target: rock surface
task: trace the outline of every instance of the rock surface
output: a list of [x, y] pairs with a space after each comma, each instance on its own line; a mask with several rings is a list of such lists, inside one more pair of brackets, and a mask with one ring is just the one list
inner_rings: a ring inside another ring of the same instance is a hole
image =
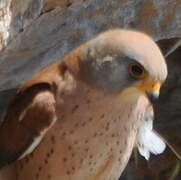
[[2, 50], [7, 44], [7, 43], [9, 36], [9, 30], [11, 19], [11, 12], [10, 8], [11, 0], [1, 0], [0, 3], [0, 50]]
[[99, 32], [110, 28], [121, 27], [137, 29], [146, 32], [151, 35], [157, 40], [165, 38], [177, 37], [181, 36], [181, 25], [180, 21], [181, 17], [181, 0], [129, 0], [125, 1], [115, 0], [111, 1], [105, 0], [76, 0], [72, 1], [64, 0], [59, 1], [60, 3], [56, 0], [51, 0], [47, 1], [43, 0], [36, 1], [30, 0], [5, 0], [1, 1], [8, 4], [2, 8], [11, 19], [10, 24], [4, 15], [0, 21], [4, 24], [7, 20], [8, 27], [4, 26], [3, 32], [9, 36], [3, 34], [1, 46], [4, 48], [0, 53], [0, 90], [10, 89], [19, 86], [33, 74], [38, 71], [43, 67], [61, 57], [71, 49], [95, 35]]

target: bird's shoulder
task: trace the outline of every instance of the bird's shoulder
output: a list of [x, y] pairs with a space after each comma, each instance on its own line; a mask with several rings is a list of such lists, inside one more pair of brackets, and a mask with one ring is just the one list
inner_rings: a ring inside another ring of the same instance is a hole
[[0, 127], [0, 168], [16, 160], [33, 151], [38, 145], [51, 126], [54, 124], [57, 118], [56, 115], [56, 100], [57, 93], [61, 94], [61, 92], [66, 91], [70, 91], [73, 87], [72, 85], [74, 81], [68, 70], [65, 67], [63, 63], [58, 62], [51, 65], [35, 75], [23, 85], [19, 89], [7, 108], [5, 117]]

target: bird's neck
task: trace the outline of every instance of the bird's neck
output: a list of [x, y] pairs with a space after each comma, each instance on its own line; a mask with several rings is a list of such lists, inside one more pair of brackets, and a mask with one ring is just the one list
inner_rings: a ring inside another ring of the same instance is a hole
[[63, 58], [63, 63], [64, 61], [65, 65], [68, 69], [73, 75], [73, 76], [78, 78], [79, 80], [83, 80], [84, 82], [88, 81], [88, 75], [87, 68], [84, 67], [85, 62], [87, 58], [86, 55], [87, 57], [87, 50], [88, 48], [84, 45], [85, 46], [80, 46], [80, 47], [71, 51], [68, 55]]

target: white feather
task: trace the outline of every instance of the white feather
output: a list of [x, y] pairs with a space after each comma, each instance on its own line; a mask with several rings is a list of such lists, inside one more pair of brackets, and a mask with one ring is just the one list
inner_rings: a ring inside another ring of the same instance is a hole
[[56, 115], [55, 117], [53, 117], [51, 124], [48, 126], [50, 127], [48, 127], [41, 131], [43, 132], [40, 132], [40, 135], [34, 139], [33, 143], [31, 144], [30, 145], [25, 151], [18, 159], [19, 160], [23, 159], [23, 158], [34, 151], [35, 149], [40, 143], [49, 129], [53, 126], [57, 119]]
[[150, 156], [150, 153], [157, 155], [163, 153], [166, 147], [166, 145], [162, 138], [153, 130], [153, 109], [149, 107], [145, 113], [145, 114], [142, 120], [141, 121], [140, 126], [138, 130], [136, 141], [136, 145], [140, 154], [147, 160], [149, 160]]

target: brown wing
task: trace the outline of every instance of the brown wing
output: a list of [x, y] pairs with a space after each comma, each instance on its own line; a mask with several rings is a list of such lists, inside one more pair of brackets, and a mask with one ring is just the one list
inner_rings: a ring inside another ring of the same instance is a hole
[[15, 160], [20, 158], [33, 150], [38, 144], [42, 137], [51, 126], [56, 119], [55, 110], [55, 97], [56, 91], [64, 91], [68, 93], [75, 88], [74, 85], [74, 79], [72, 75], [69, 71], [75, 71], [74, 74], [79, 73], [79, 66], [78, 66], [80, 58], [77, 54], [79, 54], [79, 49], [67, 55], [63, 60], [58, 61], [44, 69], [33, 77], [23, 85], [20, 89], [12, 102], [8, 108], [6, 115], [2, 124], [0, 127], [0, 168]]
[[40, 83], [32, 86], [23, 91], [18, 92], [18, 93], [13, 100], [8, 109], [4, 120], [0, 128], [0, 168], [17, 159], [23, 155], [34, 142], [38, 137], [42, 135], [41, 133], [45, 131], [52, 123], [55, 117], [55, 102], [54, 95], [51, 91], [49, 83]]

